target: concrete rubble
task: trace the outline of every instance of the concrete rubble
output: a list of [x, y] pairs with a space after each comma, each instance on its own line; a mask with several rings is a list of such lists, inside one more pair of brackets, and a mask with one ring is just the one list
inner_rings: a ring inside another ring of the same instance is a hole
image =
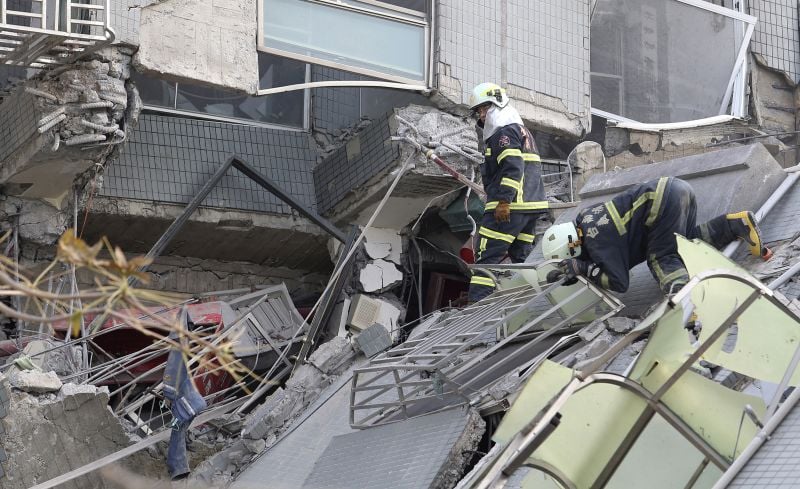
[[[48, 480], [69, 470], [78, 468], [99, 458], [130, 445], [134, 442], [120, 421], [108, 407], [108, 389], [85, 385], [65, 384], [58, 389], [35, 393], [24, 392], [0, 375], [0, 400], [5, 406], [5, 415], [0, 417], [5, 432], [0, 437], [6, 456], [2, 464], [5, 474], [1, 484], [4, 489], [23, 489]], [[146, 452], [141, 452], [125, 461], [125, 465], [141, 474], [153, 477], [161, 476], [165, 471], [160, 460], [152, 457]], [[62, 486], [66, 488], [110, 489], [97, 474], [89, 474]], [[53, 453], [64, 456], [53, 457]]]
[[[484, 148], [466, 104], [471, 85], [499, 77], [527, 125], [536, 130], [548, 201], [565, 204], [537, 222], [536, 235], [553, 220], [564, 223], [582, 207], [602, 201], [638, 182], [667, 175], [686, 179], [698, 194], [698, 220], [739, 209], [757, 210], [788, 177], [784, 169], [798, 162], [798, 83], [755, 51], [749, 52], [747, 81], [734, 92], [744, 94], [748, 114], [716, 123], [649, 127], [592, 114], [590, 88], [598, 74], [590, 70], [591, 1], [563, 3], [576, 29], [545, 26], [566, 34], [550, 56], [532, 52], [542, 40], [516, 39], [503, 30], [509, 18], [529, 22], [520, 5], [505, 1], [479, 37], [468, 33], [487, 17], [472, 18], [460, 1], [445, 0], [421, 17], [404, 12], [434, 40], [421, 77], [432, 90], [409, 92], [361, 87], [319, 87], [305, 90], [300, 122], [284, 120], [286, 93], [253, 98], [258, 89], [279, 86], [291, 63], [301, 66], [305, 82], [379, 80], [373, 66], [352, 74], [269, 45], [255, 1], [129, 0], [113, 4], [105, 47], [66, 65], [14, 72], [14, 83], [0, 82], [0, 230], [11, 237], [2, 243], [9, 261], [35, 277], [57, 253], [54, 244], [68, 228], [123, 240], [125, 254], [144, 253], [161, 238], [213, 167], [230, 154], [242, 155], [302, 203], [290, 205], [267, 192], [232, 170], [146, 271], [149, 291], [165, 291], [186, 302], [192, 326], [214, 337], [230, 334], [257, 375], [243, 378], [193, 365], [193, 383], [210, 405], [188, 431], [189, 486], [245, 488], [251, 483], [282, 489], [337, 487], [454, 488], [495, 456], [503, 443], [494, 439], [500, 421], [523, 396], [527, 381], [550, 368], [573, 380], [603, 359], [600, 372], [625, 376], [648, 350], [649, 335], [630, 340], [663, 300], [644, 265], [634, 269], [628, 294], [593, 292], [606, 301], [555, 330], [550, 327], [570, 315], [567, 304], [526, 334], [513, 336], [525, 323], [560, 300], [553, 294], [525, 306], [523, 300], [492, 308], [498, 297], [542, 288], [511, 271], [499, 273], [501, 293], [462, 309], [470, 272], [460, 253], [484, 204], [424, 154], [431, 149], [457, 171], [478, 184]], [[102, 343], [103, 328], [115, 329], [118, 318], [94, 327], [92, 340], [71, 338], [66, 328], [2, 318], [0, 361], [0, 488], [24, 489], [142, 443], [148, 445], [118, 462], [143, 479], [167, 480], [165, 435], [174, 420], [160, 384], [167, 348], [134, 336], [128, 327], [113, 341]], [[763, 223], [775, 256], [766, 263], [737, 254], [733, 258], [766, 284], [794, 266], [800, 254], [800, 190], [794, 187]], [[732, 391], [759, 390], [765, 401], [776, 387], [699, 359], [688, 371]], [[51, 295], [95, 285], [94, 277], [78, 272], [70, 285], [69, 266], [37, 285]], [[338, 233], [364, 232], [340, 280], [330, 280], [336, 264], [349, 250]], [[66, 489], [119, 487], [94, 471], [57, 486]], [[775, 290], [800, 315], [800, 279], [796, 275]], [[286, 305], [271, 297], [249, 310], [263, 287], [281, 284]], [[430, 347], [403, 369], [386, 367], [428, 340]], [[465, 57], [460, 52], [467, 37], [491, 48]], [[735, 453], [703, 460], [710, 467], [733, 463]], [[533, 58], [564, 69], [559, 74], [522, 62]], [[385, 368], [388, 376], [369, 384], [359, 375]], [[310, 210], [338, 229], [328, 233], [307, 216]], [[736, 352], [738, 328], [720, 351]], [[106, 193], [112, 180], [108, 168], [118, 169], [116, 194]], [[64, 314], [68, 302], [63, 301], [45, 313]], [[251, 294], [246, 306], [224, 300]], [[628, 73], [619, 76], [621, 105]], [[535, 264], [542, 257], [538, 247], [528, 259]]]

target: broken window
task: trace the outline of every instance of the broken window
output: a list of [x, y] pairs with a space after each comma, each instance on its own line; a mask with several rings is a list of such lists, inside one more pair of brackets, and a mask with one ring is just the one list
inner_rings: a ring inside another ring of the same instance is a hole
[[746, 49], [752, 34], [755, 18], [720, 6], [698, 0], [597, 0], [591, 22], [591, 73], [593, 110], [608, 117], [645, 123], [666, 123], [690, 121], [725, 114], [743, 116], [744, 92], [737, 80], [744, 74]]
[[416, 10], [426, 6], [430, 2], [398, 1], [387, 3], [372, 1], [341, 0], [335, 2], [328, 0], [262, 0], [259, 12], [259, 49], [266, 52], [384, 79], [407, 83], [418, 83], [427, 79], [429, 46], [429, 34], [427, 14]]
[[[300, 128], [306, 127], [308, 107], [308, 90], [300, 90], [271, 95], [259, 96], [244, 95], [239, 92], [186, 83], [176, 83], [139, 74], [134, 74], [134, 79], [145, 107], [157, 110], [168, 110], [192, 114], [204, 114], [209, 117], [220, 120], [233, 119], [241, 119]], [[302, 83], [308, 80], [308, 69], [306, 64], [290, 59], [259, 52], [260, 88], [265, 88]]]

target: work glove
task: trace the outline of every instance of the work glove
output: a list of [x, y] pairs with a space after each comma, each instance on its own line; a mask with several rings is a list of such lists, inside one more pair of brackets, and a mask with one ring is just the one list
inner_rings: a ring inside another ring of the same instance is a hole
[[494, 211], [494, 215], [495, 219], [498, 223], [509, 222], [510, 220], [510, 206], [509, 202], [500, 200], [497, 206]]
[[575, 258], [569, 258], [561, 261], [556, 268], [548, 273], [546, 278], [548, 283], [554, 283], [562, 277], [566, 277], [563, 285], [572, 285], [576, 283], [578, 274], [589, 277], [593, 271], [600, 271], [594, 264]]

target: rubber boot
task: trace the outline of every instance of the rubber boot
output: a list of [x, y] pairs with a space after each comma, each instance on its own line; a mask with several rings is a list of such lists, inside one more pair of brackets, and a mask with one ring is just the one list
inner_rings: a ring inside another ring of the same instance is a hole
[[761, 234], [754, 216], [749, 210], [726, 215], [730, 229], [733, 234], [747, 243], [750, 251], [751, 255], [768, 259], [772, 252], [763, 245]]

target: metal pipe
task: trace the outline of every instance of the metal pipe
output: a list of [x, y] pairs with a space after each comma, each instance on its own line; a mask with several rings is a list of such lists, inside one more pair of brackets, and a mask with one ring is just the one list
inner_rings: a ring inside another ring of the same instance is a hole
[[800, 389], [796, 388], [776, 412], [765, 424], [764, 428], [759, 431], [754, 438], [745, 448], [740, 455], [730, 466], [711, 489], [725, 489], [741, 471], [750, 460], [785, 418], [793, 409], [800, 399]]
[[800, 261], [798, 261], [781, 275], [777, 278], [768, 284], [768, 289], [775, 290], [783, 285], [800, 272]]
[[[783, 197], [786, 193], [800, 178], [800, 173], [796, 172], [794, 173], [790, 173], [776, 190], [761, 207], [755, 215], [756, 221], [761, 221]], [[731, 243], [723, 250], [723, 254], [727, 257], [731, 257], [736, 251], [743, 241], [738, 240]], [[791, 168], [800, 167], [800, 165], [797, 165]]]

